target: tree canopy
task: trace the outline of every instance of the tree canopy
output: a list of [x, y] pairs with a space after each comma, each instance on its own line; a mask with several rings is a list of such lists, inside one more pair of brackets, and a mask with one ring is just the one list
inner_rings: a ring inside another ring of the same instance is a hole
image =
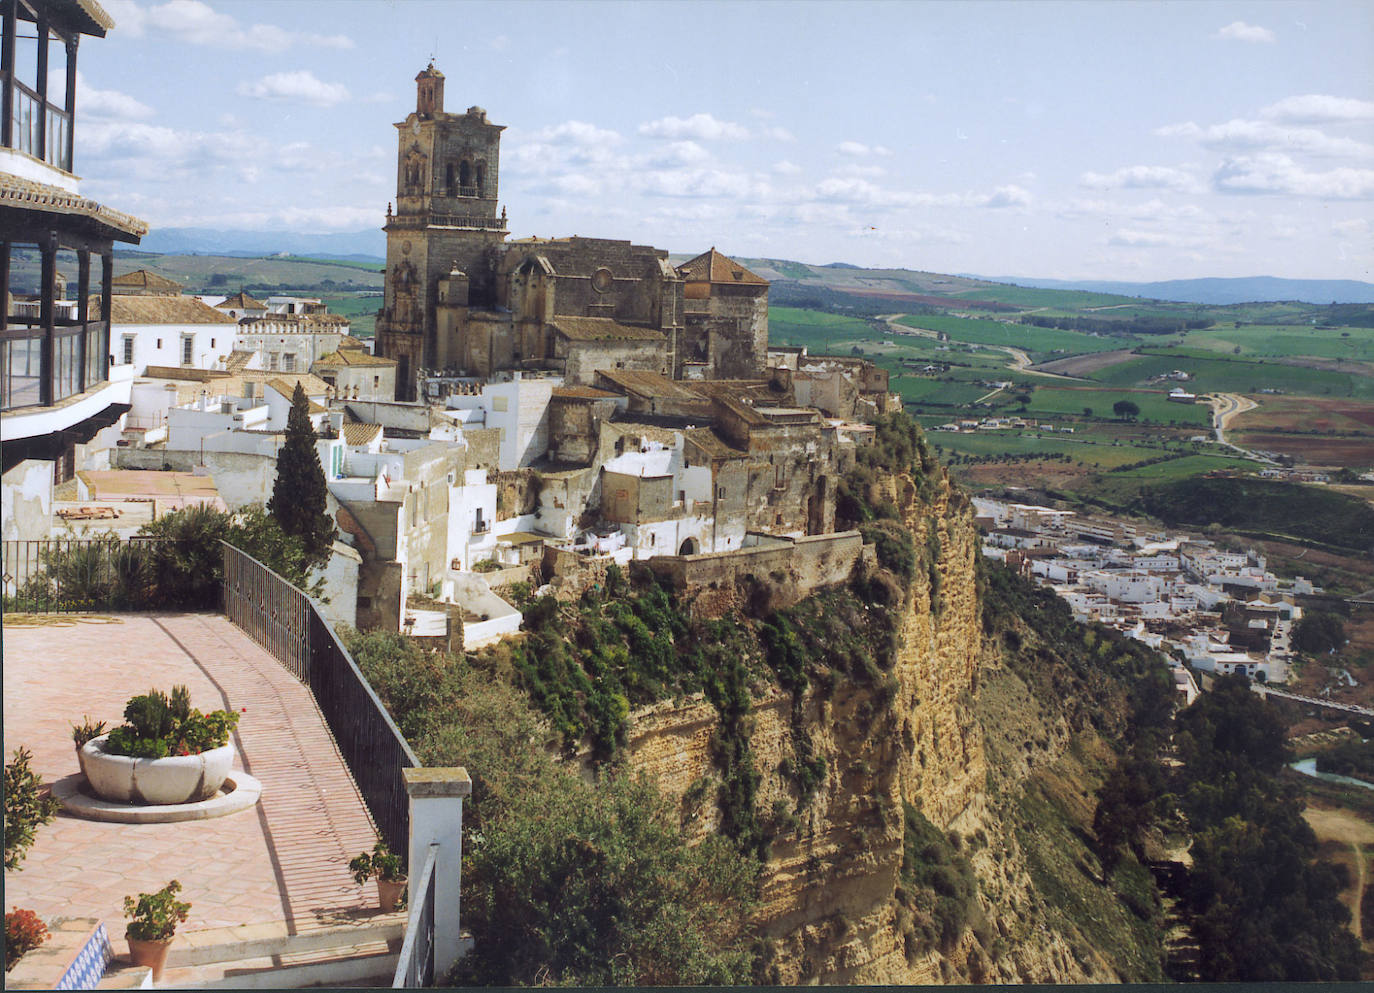
[[327, 512], [327, 485], [315, 446], [317, 437], [309, 418], [309, 402], [301, 384], [297, 382], [287, 423], [286, 440], [278, 455], [276, 479], [268, 509], [285, 533], [300, 539], [308, 556], [316, 563], [323, 563], [327, 558], [336, 532]]

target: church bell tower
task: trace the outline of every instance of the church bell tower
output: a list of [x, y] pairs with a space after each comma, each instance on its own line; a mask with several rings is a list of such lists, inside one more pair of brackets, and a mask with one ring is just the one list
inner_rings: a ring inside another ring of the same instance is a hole
[[394, 214], [388, 205], [384, 305], [377, 322], [378, 354], [397, 359], [397, 395], [402, 400], [416, 399], [416, 379], [422, 370], [440, 371], [455, 364], [457, 356], [450, 355], [450, 333], [441, 334], [436, 314], [442, 280], [465, 274], [471, 307], [494, 305], [499, 249], [508, 233], [504, 213], [498, 214], [499, 144], [503, 126], [490, 123], [483, 108], [474, 106], [461, 115], [444, 112], [444, 75], [431, 63], [416, 76], [416, 109], [396, 126], [398, 133], [397, 188]]

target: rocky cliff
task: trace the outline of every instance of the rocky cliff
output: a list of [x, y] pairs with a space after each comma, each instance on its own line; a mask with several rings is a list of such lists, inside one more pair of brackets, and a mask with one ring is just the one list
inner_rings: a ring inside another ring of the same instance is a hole
[[[978, 581], [978, 538], [966, 499], [936, 466], [926, 473], [879, 474], [868, 482], [867, 502], [896, 508], [914, 562], [894, 552], [884, 568], [856, 580], [859, 598], [823, 595], [794, 618], [799, 629], [830, 624], [801, 687], [754, 681], [748, 714], [740, 725], [757, 780], [753, 803], [767, 842], [758, 924], [767, 948], [761, 979], [776, 983], [1072, 982], [1151, 978], [1153, 969], [1103, 957], [1076, 922], [1082, 885], [1101, 893], [1104, 904], [1081, 912], [1123, 916], [1106, 880], [1093, 877], [1092, 857], [1081, 840], [1092, 820], [1091, 786], [1111, 762], [1110, 752], [1092, 727], [1036, 697], [1002, 662], [1000, 642], [984, 644]], [[631, 716], [625, 757], [680, 802], [684, 822], [701, 833], [721, 826], [721, 721], [716, 708], [699, 698], [658, 703]], [[1041, 799], [1048, 789], [1051, 821], [1063, 831], [1071, 865], [1057, 868], [1044, 852], [1026, 853], [1023, 844], [1028, 795]], [[877, 616], [872, 654], [847, 667], [825, 659], [825, 642], [866, 623], [859, 613]], [[1045, 894], [1045, 877], [1062, 869], [1075, 876], [1063, 894]]]

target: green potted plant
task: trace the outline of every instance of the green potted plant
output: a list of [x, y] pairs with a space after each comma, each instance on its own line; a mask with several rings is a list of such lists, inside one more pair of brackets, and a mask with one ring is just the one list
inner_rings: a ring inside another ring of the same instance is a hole
[[385, 842], [378, 841], [372, 853], [361, 853], [350, 861], [349, 868], [356, 882], [362, 886], [369, 878], [376, 878], [380, 910], [384, 912], [395, 911], [407, 882], [401, 857], [391, 852]]
[[181, 889], [181, 884], [175, 879], [154, 893], [141, 893], [136, 897], [126, 896], [124, 900], [125, 915], [131, 920], [124, 933], [129, 946], [131, 960], [134, 965], [151, 967], [153, 982], [159, 982], [178, 923], [187, 920], [191, 904], [174, 898]]
[[104, 734], [107, 727], [106, 721], [93, 721], [89, 715], [83, 715], [82, 723], [72, 725], [72, 736], [78, 759], [78, 763], [83, 776], [86, 772], [82, 749], [90, 741]]
[[[156, 689], [129, 699], [124, 712], [125, 723], [106, 734], [93, 736], [80, 747], [82, 769], [90, 786], [100, 798], [118, 803], [175, 804], [203, 801], [214, 796], [232, 769], [234, 750], [229, 740], [240, 719], [239, 711], [219, 710], [204, 713], [190, 706], [190, 694], [185, 686], [174, 686], [170, 696]], [[97, 727], [87, 723], [73, 728], [74, 739]]]

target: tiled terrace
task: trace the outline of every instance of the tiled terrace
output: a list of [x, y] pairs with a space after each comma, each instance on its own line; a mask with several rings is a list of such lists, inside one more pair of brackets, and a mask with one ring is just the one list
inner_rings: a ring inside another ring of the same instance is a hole
[[123, 935], [123, 896], [152, 891], [176, 877], [192, 907], [187, 930], [284, 920], [293, 934], [364, 915], [371, 901], [346, 871], [348, 858], [373, 846], [376, 836], [369, 815], [308, 689], [223, 616], [208, 614], [156, 614], [83, 618], [7, 616], [3, 628], [3, 713], [6, 759], [21, 745], [34, 753], [33, 766], [47, 784], [79, 774], [69, 726], [86, 715], [118, 725], [126, 699], [137, 693], [184, 684], [190, 688], [192, 705], [201, 709], [244, 708], [235, 738], [236, 766], [262, 782], [262, 800], [255, 809], [211, 820], [164, 824], [101, 823], [62, 815], [40, 829], [21, 871], [5, 873], [5, 904], [32, 909], [41, 917], [104, 917], [113, 939]]

